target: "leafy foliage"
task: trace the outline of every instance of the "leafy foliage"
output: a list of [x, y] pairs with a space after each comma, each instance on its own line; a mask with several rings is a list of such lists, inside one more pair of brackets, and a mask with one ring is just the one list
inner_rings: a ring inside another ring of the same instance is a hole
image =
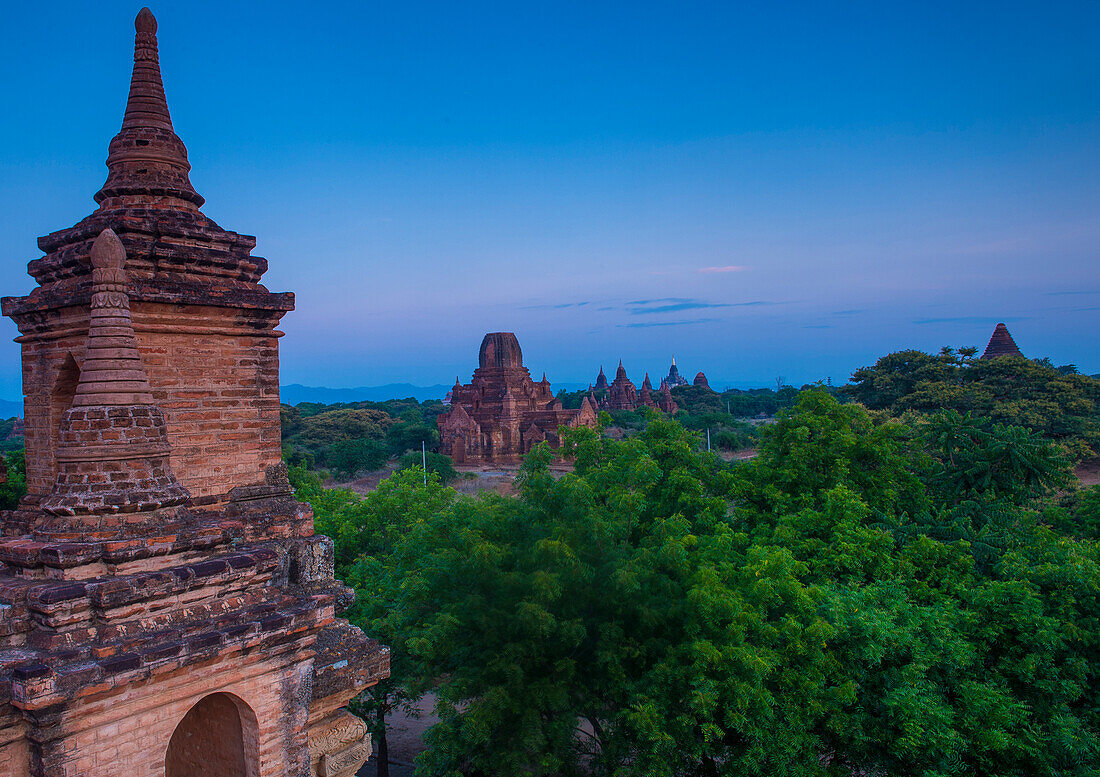
[[7, 481], [0, 485], [0, 510], [8, 510], [16, 508], [27, 490], [26, 483], [24, 450], [20, 448], [12, 451], [4, 455], [7, 472]]
[[852, 775], [1093, 775], [1100, 767], [1100, 552], [1094, 539], [1099, 498], [1095, 488], [1058, 500], [1050, 491], [1066, 481], [1065, 458], [1034, 432], [953, 412], [937, 413], [914, 427], [818, 391], [806, 391], [765, 430], [757, 460], [732, 466], [699, 449], [698, 435], [656, 414], [632, 438], [613, 440], [592, 429], [571, 430], [564, 441], [575, 471], [555, 478], [549, 449], [540, 445], [528, 456], [517, 480], [519, 497], [461, 497], [415, 468], [396, 473], [368, 498], [323, 490], [298, 467], [292, 473], [300, 495], [314, 503], [319, 528], [336, 537], [338, 571], [360, 593], [352, 617], [393, 647], [393, 676], [367, 706], [378, 711], [433, 688], [442, 721], [430, 730], [417, 773], [428, 775]]
[[[435, 475], [442, 484], [446, 485], [453, 481], [458, 475], [449, 457], [429, 451], [425, 454], [427, 469], [427, 473]], [[401, 457], [398, 467], [398, 471], [413, 468], [423, 470], [422, 454], [415, 451], [410, 451]]]
[[389, 460], [411, 450], [420, 450], [422, 442], [431, 450], [437, 447], [439, 440], [434, 418], [444, 409], [442, 403], [436, 401], [421, 403], [411, 399], [381, 402], [366, 402], [325, 405], [310, 403], [280, 407], [284, 446], [284, 457], [289, 463], [309, 468], [324, 467], [335, 476], [348, 479], [361, 472], [379, 469]]

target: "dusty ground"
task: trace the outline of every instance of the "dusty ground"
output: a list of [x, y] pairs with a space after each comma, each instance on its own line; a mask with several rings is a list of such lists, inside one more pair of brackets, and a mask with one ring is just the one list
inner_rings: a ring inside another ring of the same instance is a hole
[[367, 473], [360, 477], [349, 481], [334, 481], [326, 482], [324, 486], [348, 489], [364, 495], [377, 489], [380, 482], [391, 475], [396, 470], [396, 465], [388, 465], [384, 468]]
[[[416, 706], [412, 713], [399, 711], [391, 715], [387, 725], [388, 760], [390, 764], [390, 777], [413, 777], [413, 761], [417, 754], [423, 751], [422, 739], [425, 731], [439, 719], [432, 712], [435, 701], [434, 695], [428, 693]], [[378, 767], [376, 756], [372, 757], [357, 773], [361, 777], [375, 777]]]
[[1083, 461], [1075, 470], [1075, 473], [1079, 479], [1082, 486], [1091, 486], [1100, 484], [1100, 457]]
[[[514, 480], [520, 465], [495, 465], [472, 465], [455, 467], [460, 476], [450, 484], [460, 493], [474, 495], [486, 491], [492, 491], [502, 495], [516, 495]], [[325, 483], [327, 487], [345, 488], [364, 495], [375, 490], [381, 481], [391, 475], [396, 470], [394, 465], [368, 473], [351, 481], [334, 481]], [[572, 465], [556, 464], [551, 466], [551, 472], [558, 476], [572, 470]]]

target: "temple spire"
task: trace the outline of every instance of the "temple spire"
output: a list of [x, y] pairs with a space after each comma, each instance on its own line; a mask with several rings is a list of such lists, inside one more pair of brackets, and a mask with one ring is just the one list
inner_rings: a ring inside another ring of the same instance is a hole
[[[46, 512], [63, 519], [45, 523], [37, 529], [39, 534], [52, 539], [138, 535], [151, 529], [157, 522], [145, 514], [160, 508], [184, 504], [189, 494], [172, 474], [166, 422], [155, 402], [136, 345], [130, 317], [124, 247], [113, 231], [107, 228], [95, 239], [91, 251], [93, 270], [93, 292], [86, 352], [72, 406], [61, 417], [56, 450], [57, 473], [54, 488], [41, 505]], [[134, 514], [122, 522], [101, 519], [118, 512]], [[69, 521], [65, 516], [89, 516]]]
[[157, 127], [170, 131], [174, 131], [165, 95], [159, 63], [159, 53], [156, 35], [158, 23], [149, 8], [143, 7], [135, 19], [135, 46], [134, 63], [128, 100], [122, 125], [124, 129], [147, 127]]
[[90, 251], [93, 270], [93, 286], [86, 353], [72, 407], [135, 405], [154, 405], [150, 386], [138, 352], [130, 314], [124, 247], [115, 233], [107, 228], [96, 238]]
[[173, 197], [199, 207], [205, 200], [193, 189], [188, 176], [190, 167], [185, 146], [174, 131], [164, 91], [159, 62], [156, 19], [148, 8], [142, 8], [135, 20], [135, 39], [134, 62], [129, 94], [121, 130], [110, 143], [107, 164], [109, 170], [108, 179], [94, 198], [106, 207], [108, 199], [130, 195], [156, 195]]

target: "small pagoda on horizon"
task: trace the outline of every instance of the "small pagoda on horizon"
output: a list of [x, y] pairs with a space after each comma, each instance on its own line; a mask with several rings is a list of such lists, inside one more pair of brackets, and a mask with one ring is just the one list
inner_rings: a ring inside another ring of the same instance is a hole
[[982, 361], [1005, 356], [1024, 356], [1015, 342], [1006, 325], [1002, 322], [997, 324], [993, 333], [981, 357]]

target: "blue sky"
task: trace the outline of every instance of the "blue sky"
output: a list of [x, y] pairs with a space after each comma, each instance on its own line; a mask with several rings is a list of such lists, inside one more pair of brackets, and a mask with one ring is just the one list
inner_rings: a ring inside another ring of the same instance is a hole
[[[985, 343], [996, 321], [1006, 321], [1025, 353], [1100, 371], [1100, 3], [328, 3], [321, 5], [176, 2], [155, 5], [165, 83], [176, 129], [187, 145], [205, 212], [228, 229], [258, 235], [257, 254], [269, 258], [268, 288], [297, 292], [298, 309], [283, 320], [282, 382], [337, 386], [449, 382], [472, 371], [484, 331], [515, 330], [532, 371], [556, 381], [586, 381], [621, 357], [633, 377], [665, 372], [672, 353], [688, 375], [702, 368], [718, 386], [845, 378], [890, 350]], [[0, 36], [0, 250], [5, 294], [27, 293], [36, 237], [73, 224], [93, 209], [108, 142], [120, 124], [128, 83], [136, 3], [10, 4]], [[17, 331], [6, 318], [0, 326], [0, 398], [19, 396]]]

